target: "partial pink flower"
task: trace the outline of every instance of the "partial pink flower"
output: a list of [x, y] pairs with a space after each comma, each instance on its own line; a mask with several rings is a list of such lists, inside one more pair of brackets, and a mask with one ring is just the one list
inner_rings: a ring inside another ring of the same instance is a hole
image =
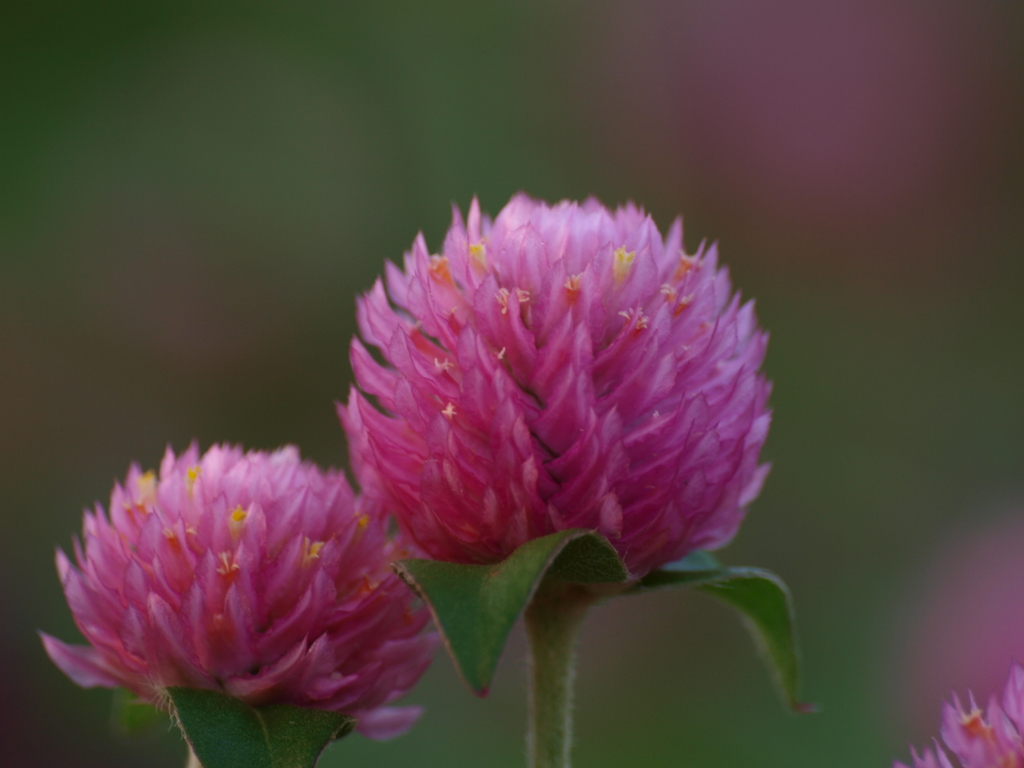
[[[473, 200], [465, 225], [457, 208], [441, 252], [431, 256], [421, 234], [405, 256], [404, 269], [386, 264], [387, 293], [380, 279], [358, 302], [359, 338], [352, 341], [351, 357], [357, 383], [339, 412], [349, 438], [354, 466], [364, 492], [395, 513], [403, 529], [431, 558], [479, 564], [498, 561], [532, 538], [575, 527], [597, 530], [611, 541], [636, 577], [695, 550], [718, 548], [731, 540], [769, 470], [757, 460], [769, 428], [769, 384], [759, 372], [768, 337], [757, 325], [752, 303], [741, 304], [712, 245], [688, 256], [683, 249], [681, 220], [675, 221], [664, 241], [651, 218], [631, 204], [612, 212], [593, 200], [548, 205], [519, 194], [490, 223]], [[386, 364], [380, 364], [362, 343], [376, 347]]]
[[[984, 712], [977, 705], [971, 695], [968, 709], [964, 708], [956, 695], [952, 704], [946, 704], [943, 710], [941, 737], [945, 746], [959, 762], [952, 760], [938, 743], [922, 755], [912, 750], [913, 768], [1024, 768], [1024, 744], [1020, 735], [1024, 730], [1024, 668], [1014, 662], [1004, 690], [1001, 705], [993, 696]], [[896, 761], [892, 768], [909, 768], [903, 763]]]
[[181, 456], [165, 453], [159, 478], [132, 465], [123, 486], [115, 484], [108, 516], [100, 505], [84, 515], [83, 544], [73, 542], [77, 567], [58, 549], [57, 566], [76, 624], [91, 645], [74, 647], [42, 633], [43, 644], [54, 663], [81, 687], [125, 687], [152, 704], [162, 705], [166, 686], [186, 686], [223, 691], [253, 705], [282, 702], [337, 711], [361, 718], [360, 730], [370, 737], [388, 738], [408, 728], [416, 718], [416, 708], [392, 709], [385, 706], [408, 691], [429, 665], [437, 638], [421, 632], [429, 617], [424, 609], [414, 608], [410, 592], [390, 571], [389, 562], [403, 555], [400, 545], [388, 539], [385, 517], [371, 503], [355, 498], [343, 474], [301, 461], [296, 448], [244, 453], [239, 447], [213, 446], [201, 457], [195, 443]]

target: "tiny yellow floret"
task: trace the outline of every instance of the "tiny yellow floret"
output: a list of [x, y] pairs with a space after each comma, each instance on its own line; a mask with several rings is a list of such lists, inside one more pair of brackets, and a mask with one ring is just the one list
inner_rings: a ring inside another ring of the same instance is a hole
[[474, 265], [481, 271], [485, 271], [487, 267], [486, 248], [484, 242], [481, 242], [469, 245], [469, 254]]
[[621, 284], [629, 276], [635, 256], [635, 251], [631, 251], [627, 252], [624, 246], [616, 249], [614, 256], [614, 264], [613, 268], [616, 281]]
[[138, 494], [138, 499], [142, 504], [153, 505], [156, 503], [156, 497], [157, 481], [155, 472], [149, 469], [139, 477], [136, 482]]
[[196, 481], [201, 472], [201, 468], [198, 464], [189, 468], [186, 473], [186, 488], [189, 495], [191, 496]]
[[311, 541], [308, 537], [304, 537], [303, 546], [303, 553], [302, 566], [307, 567], [315, 560], [319, 558], [319, 554], [325, 543], [322, 541]]
[[233, 539], [237, 539], [243, 530], [248, 514], [239, 504], [231, 514], [229, 518], [229, 528]]

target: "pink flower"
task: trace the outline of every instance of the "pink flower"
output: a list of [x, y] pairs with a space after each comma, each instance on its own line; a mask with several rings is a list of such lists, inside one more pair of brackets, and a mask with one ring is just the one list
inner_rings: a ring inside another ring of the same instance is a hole
[[413, 610], [409, 590], [390, 572], [389, 561], [403, 554], [387, 537], [385, 519], [371, 504], [355, 499], [344, 476], [301, 461], [296, 448], [244, 453], [238, 447], [214, 446], [200, 459], [195, 443], [178, 459], [168, 448], [158, 478], [132, 465], [124, 486], [114, 485], [109, 518], [100, 505], [83, 516], [84, 547], [74, 541], [77, 567], [58, 549], [57, 566], [72, 614], [90, 646], [71, 646], [43, 633], [43, 643], [53, 662], [81, 687], [126, 687], [150, 703], [161, 704], [165, 686], [185, 686], [221, 690], [253, 705], [282, 702], [343, 712], [361, 718], [360, 730], [371, 737], [386, 738], [404, 731], [418, 716], [417, 708], [389, 709], [384, 706], [411, 689], [430, 663], [436, 637], [420, 632], [429, 618], [426, 610]]
[[[1020, 735], [1024, 729], [1024, 668], [1014, 662], [1003, 693], [1002, 706], [992, 697], [984, 714], [971, 697], [969, 708], [966, 712], [956, 696], [952, 704], [946, 704], [943, 711], [941, 734], [944, 744], [960, 762], [953, 763], [936, 741], [934, 751], [928, 748], [922, 756], [913, 750], [913, 768], [954, 768], [955, 764], [967, 768], [1024, 768], [1024, 744]], [[893, 768], [909, 768], [905, 764], [895, 761]]]
[[651, 218], [631, 204], [610, 213], [595, 200], [551, 206], [519, 194], [490, 223], [473, 200], [465, 226], [457, 209], [440, 255], [430, 255], [421, 234], [405, 256], [404, 271], [386, 264], [387, 294], [380, 279], [357, 304], [362, 340], [378, 349], [387, 364], [380, 365], [357, 338], [352, 341], [351, 358], [358, 386], [339, 412], [349, 437], [353, 462], [363, 490], [395, 513], [404, 530], [432, 557], [448, 561], [485, 563], [501, 560], [528, 540], [575, 526], [597, 530], [612, 542], [637, 577], [698, 548], [717, 548], [730, 541], [768, 472], [757, 460], [769, 428], [768, 383], [759, 372], [768, 336], [758, 328], [752, 304], [740, 304], [712, 245], [689, 257], [682, 248], [682, 220], [676, 220], [664, 241]]

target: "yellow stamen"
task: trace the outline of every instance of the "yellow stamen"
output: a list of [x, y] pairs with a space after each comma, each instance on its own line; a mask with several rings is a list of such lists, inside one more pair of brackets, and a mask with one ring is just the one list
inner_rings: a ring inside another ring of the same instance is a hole
[[233, 539], [237, 540], [243, 530], [248, 514], [239, 504], [231, 514], [228, 522], [230, 531]]
[[189, 468], [186, 473], [186, 488], [190, 497], [192, 495], [195, 483], [198, 477], [201, 473], [201, 468], [198, 464]]
[[451, 421], [456, 413], [456, 410], [453, 404], [449, 402], [446, 407], [441, 413], [447, 418]]
[[157, 482], [155, 473], [151, 470], [144, 472], [138, 479], [136, 483], [138, 495], [138, 501], [147, 505], [154, 505], [156, 502], [156, 496]]
[[506, 347], [502, 347], [497, 354], [497, 359], [501, 361], [504, 357], [506, 352]]
[[325, 543], [321, 541], [312, 542], [308, 537], [304, 537], [303, 546], [303, 553], [302, 566], [307, 567], [315, 560], [319, 558], [319, 554]]
[[517, 293], [517, 298], [520, 304], [524, 304], [530, 302], [530, 292], [526, 290], [522, 289], [516, 289]]
[[485, 271], [487, 267], [486, 248], [484, 242], [469, 245], [469, 254], [472, 260], [472, 263], [481, 271]]
[[670, 303], [674, 301], [677, 295], [675, 288], [668, 284], [663, 284], [660, 289], [660, 291], [665, 298], [665, 301]]
[[613, 269], [616, 282], [620, 284], [624, 282], [630, 273], [632, 264], [635, 257], [635, 251], [626, 252], [625, 247], [619, 247], [615, 252]]
[[369, 522], [369, 517], [365, 514], [361, 514], [357, 521], [357, 524], [360, 529], [364, 529], [368, 526]]
[[443, 373], [449, 370], [455, 366], [451, 361], [446, 359], [442, 361], [437, 358], [434, 358], [434, 363], [436, 368]]

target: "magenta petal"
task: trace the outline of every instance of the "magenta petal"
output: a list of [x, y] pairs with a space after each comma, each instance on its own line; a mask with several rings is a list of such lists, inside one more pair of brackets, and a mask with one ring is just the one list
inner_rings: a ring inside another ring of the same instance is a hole
[[280, 698], [274, 694], [293, 677], [303, 662], [307, 649], [306, 643], [296, 643], [292, 649], [272, 665], [259, 670], [255, 675], [231, 677], [224, 681], [224, 688], [226, 692], [243, 700], [252, 705], [259, 705]]
[[90, 646], [75, 646], [69, 645], [41, 631], [40, 636], [48, 656], [72, 681], [84, 688], [100, 687], [109, 688], [117, 688], [123, 684], [110, 665], [106, 663], [97, 651]]
[[372, 740], [383, 741], [392, 739], [404, 733], [412, 727], [422, 714], [422, 707], [414, 706], [404, 707], [384, 707], [362, 714], [359, 718], [356, 729], [362, 735]]

